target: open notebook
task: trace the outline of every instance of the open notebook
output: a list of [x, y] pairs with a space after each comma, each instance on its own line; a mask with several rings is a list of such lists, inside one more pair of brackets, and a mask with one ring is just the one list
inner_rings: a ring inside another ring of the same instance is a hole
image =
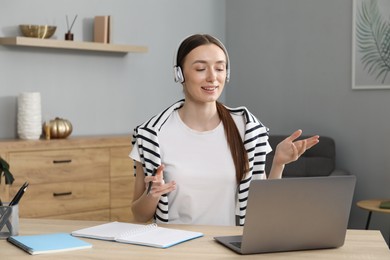
[[74, 231], [71, 234], [75, 236], [91, 238], [132, 244], [163, 248], [167, 248], [180, 243], [203, 236], [203, 233], [190, 231], [160, 227], [155, 224], [144, 225], [120, 222], [112, 222]]

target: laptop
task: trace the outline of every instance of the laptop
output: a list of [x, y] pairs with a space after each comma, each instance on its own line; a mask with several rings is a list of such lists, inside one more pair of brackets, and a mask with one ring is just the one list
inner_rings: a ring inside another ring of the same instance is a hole
[[354, 175], [346, 176], [309, 177], [291, 178], [285, 178], [273, 180], [252, 180], [250, 187], [246, 215], [246, 219], [242, 236], [219, 236], [213, 237], [216, 241], [240, 254], [251, 254], [303, 250], [333, 248], [341, 247], [344, 243], [356, 180]]

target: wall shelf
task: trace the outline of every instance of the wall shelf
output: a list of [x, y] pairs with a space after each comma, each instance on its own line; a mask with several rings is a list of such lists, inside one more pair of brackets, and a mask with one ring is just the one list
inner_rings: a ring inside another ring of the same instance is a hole
[[106, 52], [121, 53], [126, 54], [130, 52], [135, 53], [144, 53], [148, 51], [148, 47], [144, 46], [129, 45], [109, 44], [92, 42], [70, 41], [59, 40], [49, 39], [43, 39], [24, 37], [2, 37], [0, 40], [0, 45], [16, 46], [35, 47], [47, 48], [66, 49], [74, 50], [91, 51]]

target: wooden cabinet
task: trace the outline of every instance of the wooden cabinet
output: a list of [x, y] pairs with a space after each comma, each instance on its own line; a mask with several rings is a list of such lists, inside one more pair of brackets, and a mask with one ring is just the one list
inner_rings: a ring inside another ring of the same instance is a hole
[[90, 137], [76, 137], [67, 139], [30, 141], [22, 140], [0, 140], [0, 154], [9, 162], [11, 171], [14, 175], [15, 182], [8, 190], [3, 188], [2, 192], [4, 197], [12, 198], [22, 184], [27, 180], [30, 184], [27, 191], [21, 201], [19, 207], [20, 217], [33, 218], [55, 218], [85, 220], [108, 220], [129, 221], [133, 220], [130, 207], [133, 193], [133, 166], [132, 161], [128, 156], [131, 149], [131, 141], [130, 136]]
[[[132, 220], [134, 219], [130, 208], [133, 197], [133, 190], [135, 178], [133, 173], [134, 171], [133, 166], [133, 162], [128, 156], [130, 152], [130, 144], [125, 147], [120, 147], [113, 149], [111, 149], [110, 154], [111, 163], [110, 164], [110, 209], [110, 219], [118, 221], [125, 220]], [[122, 155], [126, 155], [125, 157]]]

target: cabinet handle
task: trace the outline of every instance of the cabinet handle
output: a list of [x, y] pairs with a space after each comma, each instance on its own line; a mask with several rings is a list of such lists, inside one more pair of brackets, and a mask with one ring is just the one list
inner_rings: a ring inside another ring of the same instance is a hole
[[54, 165], [55, 164], [64, 163], [70, 163], [73, 161], [70, 159], [66, 160], [53, 160]]
[[72, 195], [72, 192], [59, 192], [61, 193], [54, 192], [53, 195], [55, 197], [59, 196], [63, 196]]

